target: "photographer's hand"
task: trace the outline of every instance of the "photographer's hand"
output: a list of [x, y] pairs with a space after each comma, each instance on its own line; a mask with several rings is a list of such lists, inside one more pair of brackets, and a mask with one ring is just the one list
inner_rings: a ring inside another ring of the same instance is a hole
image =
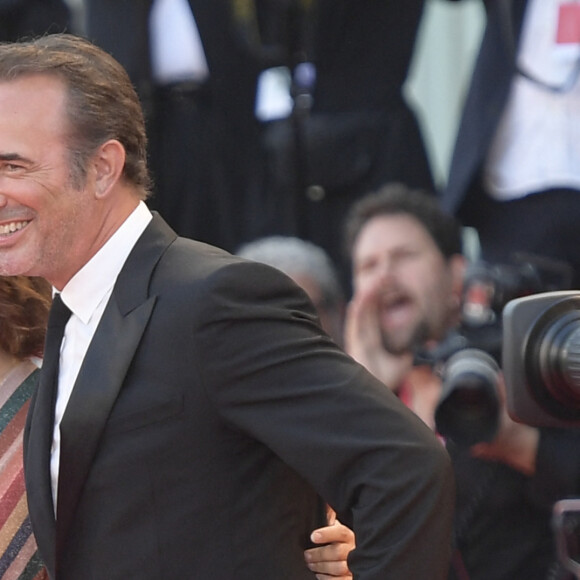
[[501, 374], [498, 383], [501, 409], [498, 433], [491, 443], [479, 443], [470, 449], [473, 456], [486, 460], [502, 462], [527, 475], [535, 474], [536, 458], [540, 436], [539, 429], [516, 422], [509, 417], [506, 404], [505, 384]]
[[393, 355], [386, 351], [382, 343], [378, 312], [380, 283], [366, 290], [358, 292], [349, 304], [346, 312], [344, 332], [344, 344], [346, 352], [350, 355], [392, 390], [396, 391], [400, 384], [412, 367], [413, 359], [412, 354]]

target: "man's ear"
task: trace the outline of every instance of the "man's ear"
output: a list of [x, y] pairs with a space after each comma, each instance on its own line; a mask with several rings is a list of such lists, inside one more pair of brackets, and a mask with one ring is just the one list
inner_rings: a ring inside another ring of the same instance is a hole
[[94, 170], [95, 188], [95, 197], [99, 199], [103, 198], [110, 192], [112, 187], [120, 180], [125, 164], [126, 155], [125, 150], [121, 143], [117, 140], [111, 139], [100, 146], [93, 157], [92, 162]]

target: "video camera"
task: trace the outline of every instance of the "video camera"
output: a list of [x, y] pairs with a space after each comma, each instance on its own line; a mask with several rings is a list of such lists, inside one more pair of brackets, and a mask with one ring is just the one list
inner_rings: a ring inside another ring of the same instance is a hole
[[503, 329], [504, 341], [502, 357], [507, 396], [507, 406], [510, 416], [516, 421], [538, 427], [580, 427], [580, 291], [562, 291], [545, 293], [514, 300], [507, 304], [503, 312]]
[[[435, 421], [438, 432], [458, 445], [468, 447], [477, 443], [494, 440], [498, 425], [500, 410], [498, 382], [502, 367], [508, 391], [508, 409], [516, 402], [518, 413], [525, 413], [523, 420], [531, 419], [532, 405], [523, 394], [524, 388], [513, 389], [514, 384], [521, 385], [530, 380], [537, 392], [545, 392], [537, 385], [542, 382], [546, 365], [561, 366], [565, 353], [554, 354], [551, 350], [559, 345], [543, 345], [550, 350], [550, 355], [542, 354], [541, 368], [531, 367], [527, 361], [522, 368], [517, 362], [522, 360], [520, 348], [524, 341], [525, 325], [530, 324], [533, 312], [548, 305], [539, 302], [544, 295], [570, 289], [572, 270], [568, 264], [533, 255], [520, 253], [514, 255], [510, 264], [492, 265], [480, 261], [469, 267], [465, 276], [460, 327], [423, 359], [439, 369], [442, 379], [442, 393], [435, 412]], [[501, 316], [505, 306], [523, 300], [525, 305], [508, 309], [507, 320]], [[565, 417], [561, 407], [566, 407], [566, 403], [559, 401], [558, 406], [559, 415], [552, 422], [560, 421]], [[542, 405], [546, 405], [548, 396], [544, 395]], [[533, 413], [539, 413], [540, 407], [533, 407]], [[535, 351], [526, 360], [535, 358]], [[548, 388], [554, 390], [553, 380]], [[579, 353], [580, 357], [580, 333], [579, 329]], [[558, 360], [551, 362], [554, 355]]]
[[[496, 435], [501, 408], [498, 384], [501, 366], [506, 390], [507, 411], [515, 421], [536, 427], [575, 428], [580, 427], [580, 291], [566, 290], [571, 287], [572, 269], [566, 264], [520, 255], [519, 264], [512, 266], [492, 266], [477, 264], [467, 272], [462, 307], [462, 320], [460, 331], [452, 335], [438, 347], [434, 360], [443, 361], [442, 375], [443, 387], [435, 418], [437, 430], [459, 446], [470, 446], [481, 441], [491, 441]], [[554, 504], [552, 523], [559, 560], [562, 566], [580, 580], [580, 498], [560, 500]]]
[[[516, 299], [508, 302], [503, 311], [503, 369], [507, 395], [507, 409], [511, 417], [518, 422], [537, 427], [575, 428], [580, 427], [580, 291], [555, 291]], [[552, 524], [559, 560], [563, 567], [580, 580], [580, 498], [558, 500], [553, 507]]]

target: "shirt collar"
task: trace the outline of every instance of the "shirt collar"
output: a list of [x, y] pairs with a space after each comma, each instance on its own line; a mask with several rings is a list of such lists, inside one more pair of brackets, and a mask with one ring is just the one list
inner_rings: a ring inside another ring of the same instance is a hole
[[111, 290], [129, 254], [152, 218], [152, 214], [142, 200], [135, 209], [117, 230], [100, 249], [71, 279], [62, 290], [61, 297], [63, 301], [77, 317], [86, 325], [98, 306]]

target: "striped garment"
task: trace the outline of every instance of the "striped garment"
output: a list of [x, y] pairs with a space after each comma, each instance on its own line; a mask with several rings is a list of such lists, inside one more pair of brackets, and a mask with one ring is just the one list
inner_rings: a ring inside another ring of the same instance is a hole
[[39, 558], [28, 515], [23, 468], [23, 432], [30, 398], [35, 386], [38, 371], [28, 360], [15, 367], [16, 372], [11, 372], [0, 386], [0, 580], [47, 580], [48, 576]]

